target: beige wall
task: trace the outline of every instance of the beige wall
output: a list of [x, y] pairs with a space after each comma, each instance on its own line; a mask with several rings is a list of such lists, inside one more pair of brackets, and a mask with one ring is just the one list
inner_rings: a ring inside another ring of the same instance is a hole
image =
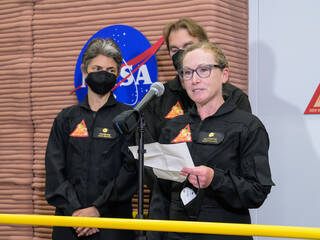
[[[68, 93], [73, 90], [74, 82], [73, 75], [77, 58], [83, 46], [92, 35], [101, 29], [111, 25], [118, 24], [129, 25], [141, 31], [153, 45], [161, 37], [163, 26], [167, 23], [183, 17], [191, 17], [205, 27], [208, 32], [211, 41], [219, 43], [225, 52], [231, 65], [231, 74], [230, 81], [247, 92], [248, 64], [248, 0], [178, 0], [114, 1], [92, 0], [88, 1], [38, 0], [2, 0], [0, 11], [0, 154], [0, 213], [39, 214], [53, 214], [53, 208], [48, 206], [44, 198], [44, 156], [47, 139], [53, 119], [63, 107], [77, 103], [76, 96]], [[0, 239], [50, 239], [51, 228], [44, 227], [15, 226], [0, 226]], [[174, 77], [174, 71], [164, 44], [157, 53], [157, 58], [159, 69], [159, 81], [168, 81]]]

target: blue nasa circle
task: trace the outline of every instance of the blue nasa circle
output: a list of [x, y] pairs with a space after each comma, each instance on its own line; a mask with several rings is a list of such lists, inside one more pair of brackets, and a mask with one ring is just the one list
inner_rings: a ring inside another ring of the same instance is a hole
[[[108, 38], [112, 38], [118, 45], [121, 51], [123, 58], [123, 66], [120, 74], [117, 80], [118, 83], [137, 67], [139, 64], [131, 66], [125, 64], [130, 60], [141, 54], [151, 46], [149, 42], [143, 34], [134, 28], [126, 25], [112, 25], [101, 30], [94, 34], [87, 42], [82, 49], [77, 61], [75, 70], [74, 79], [75, 88], [82, 87], [77, 90], [76, 93], [79, 103], [87, 96], [87, 86], [84, 86], [84, 81], [81, 70], [81, 63], [83, 54], [92, 39], [100, 37], [105, 39]], [[118, 101], [129, 105], [134, 106], [139, 102], [150, 88], [151, 84], [157, 81], [158, 72], [156, 58], [154, 54], [149, 60], [145, 63], [131, 76], [113, 91], [115, 96]]]

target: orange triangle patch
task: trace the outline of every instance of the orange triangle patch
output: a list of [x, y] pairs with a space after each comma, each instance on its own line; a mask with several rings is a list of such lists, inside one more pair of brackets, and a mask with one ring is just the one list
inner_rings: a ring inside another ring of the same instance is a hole
[[319, 83], [318, 87], [315, 92], [308, 106], [307, 107], [307, 108], [304, 113], [305, 114], [320, 114], [320, 85]]
[[169, 113], [165, 116], [165, 118], [170, 119], [177, 117], [175, 116], [183, 115], [184, 113], [184, 112], [179, 102], [179, 100], [171, 109]]
[[191, 142], [192, 140], [191, 135], [190, 126], [189, 124], [187, 125], [182, 129], [180, 131], [177, 137], [172, 140], [171, 143], [187, 142]]
[[83, 119], [77, 126], [75, 130], [70, 134], [70, 136], [75, 137], [88, 137], [88, 131], [85, 123]]

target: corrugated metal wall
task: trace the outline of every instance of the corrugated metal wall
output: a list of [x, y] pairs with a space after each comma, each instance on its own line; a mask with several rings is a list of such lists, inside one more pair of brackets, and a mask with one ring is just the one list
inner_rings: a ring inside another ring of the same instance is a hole
[[[2, 0], [0, 12], [0, 79], [1, 83], [0, 98], [0, 213], [53, 214], [54, 209], [46, 204], [44, 197], [44, 156], [47, 140], [53, 119], [63, 107], [77, 103], [75, 95], [68, 94], [74, 87], [73, 75], [77, 58], [83, 46], [92, 35], [101, 29], [114, 24], [130, 25], [143, 33], [153, 45], [161, 36], [163, 26], [167, 23], [183, 17], [191, 17], [205, 27], [211, 40], [220, 44], [227, 54], [231, 67], [231, 74], [230, 81], [247, 92], [248, 64], [248, 0], [178, 0], [114, 1], [92, 0], [87, 1], [41, 0]], [[0, 239], [50, 239], [51, 228], [45, 227], [34, 227], [34, 232], [30, 226], [0, 226]], [[159, 81], [167, 81], [173, 79], [174, 71], [166, 48], [163, 44], [157, 54], [157, 58], [159, 69]], [[146, 199], [146, 208], [149, 201]]]

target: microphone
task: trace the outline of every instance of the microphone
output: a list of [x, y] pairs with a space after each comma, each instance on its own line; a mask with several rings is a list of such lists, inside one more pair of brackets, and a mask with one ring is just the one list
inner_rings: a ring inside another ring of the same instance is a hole
[[115, 127], [119, 132], [121, 134], [130, 134], [137, 126], [140, 113], [150, 101], [157, 97], [161, 96], [164, 92], [164, 88], [163, 84], [159, 82], [156, 82], [151, 85], [150, 89], [139, 103], [135, 106], [133, 110], [128, 110], [123, 112], [118, 115], [113, 119], [113, 123]]
[[164, 92], [164, 88], [163, 84], [159, 82], [156, 82], [151, 85], [150, 89], [140, 102], [136, 105], [134, 109], [138, 111], [139, 112], [144, 109], [144, 108], [147, 104], [149, 102], [155, 97], [157, 97], [161, 96]]

